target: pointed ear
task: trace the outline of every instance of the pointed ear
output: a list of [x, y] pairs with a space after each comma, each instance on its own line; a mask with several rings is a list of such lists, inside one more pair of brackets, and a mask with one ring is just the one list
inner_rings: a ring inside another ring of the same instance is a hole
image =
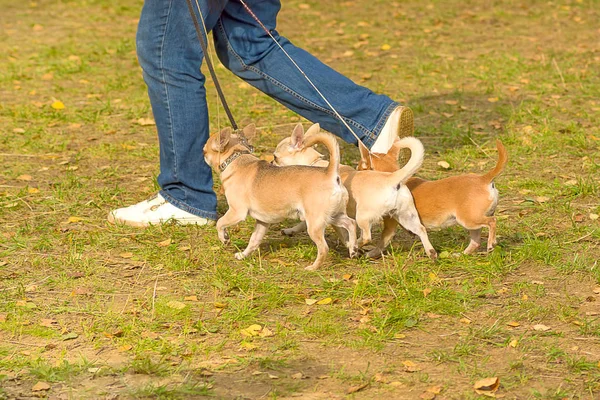
[[228, 127], [222, 130], [218, 133], [215, 135], [218, 135], [214, 141], [212, 147], [214, 151], [220, 152], [224, 151], [231, 138], [232, 129]]
[[303, 146], [304, 138], [304, 130], [303, 126], [299, 122], [295, 127], [291, 135], [291, 145], [295, 148], [300, 148]]
[[363, 142], [359, 142], [358, 145], [360, 153], [361, 159], [362, 160], [369, 160], [369, 150], [361, 143]]
[[316, 134], [316, 133], [320, 132], [320, 125], [319, 123], [315, 123], [307, 130], [306, 134], [307, 136], [312, 134]]
[[243, 133], [249, 141], [253, 140], [256, 136], [256, 125], [253, 123], [252, 123], [243, 128]]

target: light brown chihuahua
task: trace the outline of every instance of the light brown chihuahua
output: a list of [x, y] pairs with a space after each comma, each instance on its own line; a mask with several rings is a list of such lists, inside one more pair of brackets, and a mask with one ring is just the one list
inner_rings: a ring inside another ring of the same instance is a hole
[[[319, 125], [315, 124], [308, 130], [311, 134], [310, 144], [322, 143], [327, 147], [332, 161], [327, 168], [320, 168], [301, 166], [277, 167], [252, 155], [237, 135], [227, 128], [209, 138], [204, 148], [204, 156], [207, 163], [214, 169], [219, 171], [229, 209], [217, 222], [216, 226], [219, 239], [226, 245], [230, 239], [225, 229], [244, 220], [249, 215], [256, 219], [256, 227], [245, 250], [234, 255], [238, 259], [244, 259], [259, 246], [270, 224], [277, 223], [287, 218], [294, 218], [306, 221], [309, 237], [317, 244], [318, 252], [316, 260], [306, 270], [315, 270], [322, 264], [328, 252], [328, 246], [325, 240], [324, 232], [327, 224], [333, 224], [340, 235], [340, 227], [347, 232], [346, 245], [352, 258], [356, 252], [356, 231], [355, 222], [345, 214], [349, 195], [342, 183], [338, 172], [340, 155], [338, 143], [333, 135], [320, 131]], [[255, 135], [256, 129], [253, 124], [243, 129], [244, 134], [249, 138]], [[303, 129], [300, 123], [295, 129]]]
[[[406, 180], [419, 169], [423, 159], [424, 151], [422, 144], [417, 138], [408, 137], [401, 140], [401, 146], [411, 149], [411, 158], [405, 167], [392, 173], [373, 171], [357, 171], [350, 167], [341, 165], [340, 174], [343, 182], [350, 196], [347, 209], [348, 215], [356, 218], [357, 224], [361, 230], [359, 246], [363, 246], [371, 241], [371, 225], [383, 218], [392, 220], [419, 236], [429, 257], [435, 259], [437, 254], [429, 241], [426, 229], [421, 223], [410, 192], [405, 184]], [[314, 142], [308, 134], [304, 136], [303, 132], [294, 131], [291, 137], [283, 139], [276, 148], [273, 162], [277, 165], [303, 165], [326, 166], [329, 164], [318, 151], [311, 146]], [[381, 255], [394, 235], [379, 240], [375, 248], [366, 254], [370, 257], [377, 257]], [[292, 228], [283, 230], [283, 234], [290, 235], [302, 231], [307, 228], [301, 223]]]
[[[406, 184], [411, 191], [422, 223], [428, 229], [440, 229], [458, 224], [470, 231], [470, 243], [464, 251], [465, 254], [471, 254], [477, 251], [481, 243], [481, 232], [483, 227], [489, 227], [487, 250], [491, 251], [496, 244], [496, 219], [493, 215], [498, 202], [498, 191], [492, 181], [503, 171], [508, 159], [506, 149], [500, 141], [496, 140], [498, 152], [498, 162], [492, 170], [483, 175], [469, 174], [451, 177], [435, 181], [429, 181], [416, 177], [410, 178]], [[395, 171], [399, 168], [397, 159], [402, 145], [397, 140], [387, 154], [380, 154], [370, 155], [366, 148], [361, 148], [361, 160], [358, 166], [359, 170]], [[387, 219], [384, 223], [384, 231], [382, 236], [395, 232], [397, 225], [395, 221]]]

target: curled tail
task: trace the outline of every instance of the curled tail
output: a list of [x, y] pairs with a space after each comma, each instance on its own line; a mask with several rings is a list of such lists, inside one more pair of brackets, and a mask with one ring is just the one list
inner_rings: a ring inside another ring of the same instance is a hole
[[411, 154], [410, 158], [404, 167], [390, 174], [390, 178], [392, 185], [405, 183], [422, 165], [424, 157], [424, 147], [420, 140], [414, 137], [403, 137], [394, 144], [399, 148], [407, 148], [410, 150]]
[[497, 139], [496, 142], [498, 153], [498, 160], [496, 166], [490, 171], [483, 175], [481, 175], [484, 180], [490, 182], [497, 176], [501, 173], [505, 166], [508, 160], [507, 152], [504, 146], [501, 141]]
[[319, 124], [315, 124], [310, 127], [306, 133], [303, 146], [305, 147], [309, 147], [315, 144], [320, 143], [326, 146], [330, 156], [329, 164], [326, 168], [327, 175], [333, 179], [337, 179], [339, 175], [340, 153], [339, 145], [334, 135], [320, 130]]

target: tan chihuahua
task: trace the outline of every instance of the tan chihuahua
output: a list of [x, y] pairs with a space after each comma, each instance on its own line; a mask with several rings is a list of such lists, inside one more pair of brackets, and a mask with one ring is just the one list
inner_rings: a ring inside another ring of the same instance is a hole
[[[341, 165], [340, 172], [343, 182], [349, 193], [350, 197], [348, 204], [348, 215], [356, 218], [357, 224], [361, 230], [359, 246], [363, 246], [371, 241], [371, 224], [383, 218], [389, 218], [393, 220], [419, 236], [429, 257], [435, 259], [438, 255], [429, 241], [425, 227], [421, 224], [410, 192], [405, 184], [406, 180], [417, 171], [422, 163], [424, 152], [421, 142], [417, 138], [409, 137], [402, 139], [401, 146], [411, 149], [411, 158], [405, 167], [392, 173], [373, 171], [357, 171], [350, 167]], [[283, 139], [278, 145], [274, 154], [274, 163], [281, 166], [294, 165], [327, 166], [328, 163], [318, 151], [311, 146], [314, 141], [308, 133], [305, 138], [303, 132], [294, 131], [291, 137]], [[391, 237], [378, 241], [375, 248], [368, 253], [369, 257], [379, 257], [390, 242]], [[302, 231], [307, 228], [302, 224], [298, 224], [292, 228], [284, 230], [284, 234], [289, 235]]]
[[[307, 142], [311, 144], [321, 143], [325, 145], [330, 153], [332, 162], [327, 168], [318, 168], [299, 166], [280, 168], [259, 159], [250, 153], [237, 135], [227, 128], [209, 138], [204, 148], [204, 156], [207, 163], [214, 169], [219, 171], [229, 209], [217, 222], [216, 226], [219, 239], [226, 245], [230, 239], [225, 229], [244, 220], [249, 215], [256, 219], [256, 227], [245, 250], [234, 255], [238, 259], [244, 259], [259, 246], [270, 224], [276, 223], [288, 218], [299, 218], [307, 223], [309, 237], [317, 244], [318, 252], [316, 260], [306, 270], [315, 270], [323, 263], [329, 249], [324, 236], [325, 226], [332, 223], [337, 229], [339, 235], [342, 227], [347, 233], [346, 245], [352, 258], [356, 252], [356, 231], [355, 222], [345, 214], [349, 195], [342, 183], [338, 172], [340, 154], [338, 144], [333, 135], [320, 131], [319, 125], [315, 124], [308, 131], [312, 136]], [[243, 129], [244, 134], [249, 138], [255, 135], [256, 129], [253, 124]], [[298, 124], [295, 128], [303, 130], [302, 125]]]
[[[501, 142], [497, 139], [498, 159], [497, 165], [490, 171], [484, 175], [470, 174], [451, 177], [435, 181], [428, 181], [415, 177], [410, 178], [406, 184], [411, 191], [422, 223], [428, 229], [440, 229], [458, 224], [470, 231], [470, 243], [464, 251], [465, 254], [472, 254], [480, 247], [482, 228], [487, 226], [489, 230], [487, 250], [491, 251], [496, 244], [496, 220], [493, 216], [498, 202], [498, 192], [493, 182], [494, 178], [500, 174], [506, 165], [508, 158], [506, 150]], [[397, 140], [387, 154], [370, 155], [366, 148], [361, 148], [361, 160], [358, 166], [359, 170], [395, 171], [399, 168], [397, 160], [402, 144]], [[396, 222], [392, 220], [384, 221], [384, 236], [396, 230]]]

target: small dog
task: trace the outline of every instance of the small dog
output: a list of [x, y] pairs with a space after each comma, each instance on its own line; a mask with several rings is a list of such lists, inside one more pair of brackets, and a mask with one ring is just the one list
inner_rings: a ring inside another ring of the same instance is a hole
[[[410, 178], [406, 184], [411, 191], [422, 223], [428, 229], [440, 229], [458, 224], [470, 231], [470, 243], [463, 253], [471, 254], [477, 251], [481, 243], [481, 232], [483, 227], [487, 226], [489, 230], [487, 250], [491, 251], [496, 244], [496, 220], [493, 216], [498, 202], [498, 191], [495, 187], [493, 181], [503, 170], [508, 160], [508, 156], [505, 148], [501, 142], [497, 140], [498, 159], [497, 164], [492, 170], [483, 175], [469, 174], [451, 177], [435, 181], [428, 181], [415, 177]], [[399, 168], [397, 160], [401, 145], [400, 141], [396, 141], [387, 154], [378, 154], [371, 156], [366, 148], [361, 148], [361, 160], [358, 166], [359, 170], [395, 171]], [[384, 226], [384, 236], [387, 231], [395, 231], [394, 221], [388, 221], [388, 226]]]
[[[356, 218], [357, 224], [361, 230], [359, 246], [363, 246], [371, 241], [371, 225], [382, 218], [393, 220], [395, 224], [399, 223], [408, 230], [419, 236], [429, 257], [435, 259], [438, 255], [429, 241], [425, 227], [421, 223], [410, 192], [404, 183], [410, 176], [416, 172], [422, 163], [424, 152], [423, 146], [419, 140], [412, 137], [401, 139], [400, 146], [411, 149], [411, 158], [405, 167], [390, 173], [369, 170], [357, 171], [348, 166], [340, 165], [340, 173], [343, 182], [349, 193], [350, 197], [347, 210], [349, 215]], [[311, 146], [314, 142], [308, 133], [305, 137], [303, 132], [295, 130], [290, 137], [282, 140], [278, 145], [274, 153], [274, 164], [281, 166], [292, 165], [325, 166], [329, 164], [318, 151]], [[366, 254], [370, 257], [377, 257], [381, 255], [392, 237], [381, 238], [374, 249]], [[290, 235], [305, 230], [304, 224], [298, 224], [292, 228], [283, 230], [283, 234]]]
[[[302, 166], [277, 167], [259, 159], [250, 153], [237, 135], [232, 133], [231, 128], [225, 128], [220, 133], [211, 136], [204, 147], [204, 156], [207, 163], [214, 169], [219, 171], [229, 209], [217, 222], [216, 226], [219, 239], [226, 245], [230, 239], [225, 229], [242, 221], [249, 215], [256, 219], [256, 227], [245, 250], [234, 255], [238, 259], [244, 259], [259, 246], [270, 224], [277, 223], [287, 218], [299, 218], [307, 223], [309, 237], [317, 244], [318, 252], [316, 260], [306, 270], [316, 270], [323, 262], [329, 250], [324, 235], [326, 225], [331, 224], [336, 227], [339, 235], [342, 227], [346, 232], [348, 238], [346, 242], [351, 258], [357, 252], [355, 222], [345, 214], [349, 195], [342, 183], [338, 172], [340, 154], [338, 144], [333, 135], [320, 131], [319, 125], [315, 124], [307, 131], [312, 134], [307, 142], [311, 145], [322, 143], [328, 148], [332, 161], [327, 168], [318, 168]], [[257, 130], [253, 124], [243, 129], [245, 136], [252, 138]], [[298, 124], [297, 129], [303, 130], [302, 125]]]

